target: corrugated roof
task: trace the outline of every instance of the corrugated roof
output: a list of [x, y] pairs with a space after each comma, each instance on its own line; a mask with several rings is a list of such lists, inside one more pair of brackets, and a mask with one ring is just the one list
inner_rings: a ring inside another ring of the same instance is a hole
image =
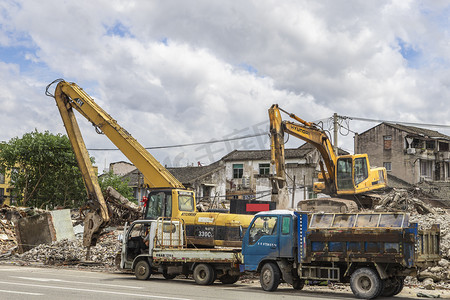
[[219, 163], [217, 163], [217, 162], [207, 166], [195, 166], [197, 167], [192, 166], [172, 168], [167, 168], [167, 170], [175, 176], [178, 180], [184, 184], [189, 183], [191, 183], [196, 180], [203, 176], [205, 176], [222, 167]]
[[[170, 168], [166, 169], [178, 180], [183, 184], [190, 183], [203, 176], [207, 175], [212, 172], [220, 168], [222, 166], [217, 162], [207, 166], [193, 166]], [[137, 168], [122, 177], [123, 178], [129, 178], [129, 184], [132, 186], [137, 186], [139, 172]]]
[[[270, 150], [234, 150], [222, 158], [223, 161], [236, 161], [257, 160], [271, 160], [271, 154]], [[285, 159], [296, 158], [303, 158], [315, 148], [311, 145], [306, 143], [298, 148], [290, 149], [285, 149]]]
[[404, 125], [400, 124], [387, 123], [385, 122], [386, 125], [395, 128], [399, 130], [404, 131], [413, 135], [422, 136], [427, 138], [440, 139], [450, 140], [450, 137], [437, 131], [428, 129], [411, 126]]

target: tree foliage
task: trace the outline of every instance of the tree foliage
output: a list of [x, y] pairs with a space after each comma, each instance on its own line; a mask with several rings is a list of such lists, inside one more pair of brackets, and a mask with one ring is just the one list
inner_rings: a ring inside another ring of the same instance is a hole
[[13, 186], [12, 194], [16, 196], [17, 205], [32, 206], [43, 208], [47, 206], [79, 207], [86, 200], [86, 194], [81, 174], [79, 169], [73, 152], [68, 137], [60, 134], [56, 135], [47, 132], [41, 133], [36, 130], [33, 132], [24, 134], [22, 138], [13, 138], [9, 142], [0, 144], [0, 168], [4, 169], [7, 168], [11, 170], [11, 179]]
[[124, 180], [119, 176], [110, 171], [110, 172], [106, 173], [99, 177], [99, 182], [103, 195], [105, 195], [107, 187], [110, 186], [112, 187], [123, 196], [132, 201], [133, 199], [133, 192], [132, 188], [128, 186], [129, 179]]

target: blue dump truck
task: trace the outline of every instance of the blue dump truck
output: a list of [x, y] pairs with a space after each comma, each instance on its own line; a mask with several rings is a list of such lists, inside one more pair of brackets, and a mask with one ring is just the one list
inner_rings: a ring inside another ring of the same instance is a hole
[[352, 291], [357, 298], [372, 299], [381, 296], [390, 297], [401, 292], [405, 276], [414, 276], [420, 270], [437, 263], [441, 259], [439, 251], [440, 231], [438, 224], [428, 229], [420, 230], [417, 223], [409, 223], [409, 214], [402, 213], [307, 213], [284, 210], [276, 210], [256, 214], [243, 238], [242, 247], [243, 260], [240, 266], [240, 272], [256, 272], [260, 274], [260, 284], [265, 291], [275, 291], [281, 282], [289, 283], [295, 289], [302, 289], [306, 281], [323, 281], [349, 283]]

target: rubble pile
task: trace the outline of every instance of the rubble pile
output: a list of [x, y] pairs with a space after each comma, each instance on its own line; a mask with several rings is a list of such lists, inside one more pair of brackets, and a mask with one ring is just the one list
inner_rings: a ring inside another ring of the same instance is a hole
[[434, 213], [425, 215], [413, 214], [410, 215], [410, 222], [415, 222], [419, 224], [419, 229], [426, 228], [430, 228], [434, 224], [440, 224], [440, 233], [441, 237], [440, 244], [440, 249], [443, 258], [450, 260], [450, 210], [443, 209], [439, 208], [435, 208]]
[[17, 242], [15, 232], [14, 225], [12, 222], [5, 219], [1, 219], [0, 222], [0, 256], [4, 256], [12, 253], [17, 247]]
[[[16, 258], [23, 261], [32, 262], [37, 262], [49, 265], [69, 265], [82, 264], [86, 263], [86, 249], [82, 244], [82, 240], [77, 239], [72, 241], [68, 240], [64, 240], [50, 244], [42, 244], [20, 255], [16, 255]], [[115, 264], [115, 258], [118, 248], [117, 236], [113, 230], [101, 236], [98, 241], [96, 246], [91, 246], [91, 254], [89, 263], [107, 267], [113, 267]]]
[[111, 213], [110, 220], [110, 225], [122, 225], [126, 222], [130, 223], [136, 220], [141, 218], [142, 214], [142, 209], [136, 204], [130, 201], [124, 197], [112, 187], [108, 187], [106, 191], [106, 200]]
[[391, 212], [396, 211], [402, 211], [406, 212], [424, 214], [434, 213], [434, 209], [423, 201], [415, 197], [415, 190], [396, 189], [392, 189], [392, 191], [387, 194], [383, 196], [374, 209], [376, 211], [387, 211]]
[[[410, 215], [410, 222], [417, 222], [419, 225], [419, 229], [424, 228], [430, 228], [434, 224], [439, 224], [441, 237], [440, 244], [440, 249], [442, 256], [442, 258], [436, 266], [433, 266], [419, 273], [418, 279], [423, 281], [420, 285], [425, 287], [427, 289], [432, 289], [439, 287], [450, 289], [450, 217], [449, 219], [450, 210], [447, 210], [439, 208], [435, 208], [433, 214], [428, 214], [424, 215], [414, 214]], [[410, 280], [413, 285], [416, 279], [410, 279]]]

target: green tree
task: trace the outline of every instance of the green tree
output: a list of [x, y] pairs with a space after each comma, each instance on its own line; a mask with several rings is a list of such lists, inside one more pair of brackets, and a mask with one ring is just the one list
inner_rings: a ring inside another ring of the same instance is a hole
[[133, 196], [133, 192], [132, 188], [128, 185], [129, 180], [128, 178], [124, 180], [119, 176], [110, 171], [110, 172], [106, 173], [99, 177], [99, 182], [103, 195], [105, 195], [107, 187], [110, 186], [112, 187], [123, 196], [129, 200], [132, 201], [134, 200]]
[[12, 192], [16, 197], [18, 205], [39, 207], [39, 208], [59, 206], [68, 207], [78, 207], [85, 202], [86, 194], [81, 174], [78, 168], [76, 160], [67, 136], [59, 134], [55, 135], [48, 132], [41, 133], [36, 130], [33, 132], [24, 134], [22, 138], [15, 137], [8, 142], [0, 144], [0, 170], [12, 169], [11, 178], [14, 187]]

